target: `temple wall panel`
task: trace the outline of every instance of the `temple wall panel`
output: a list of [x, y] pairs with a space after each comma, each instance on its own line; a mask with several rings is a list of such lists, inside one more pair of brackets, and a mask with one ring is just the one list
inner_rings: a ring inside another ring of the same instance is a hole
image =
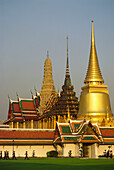
[[[28, 145], [24, 146], [17, 145], [19, 146], [14, 146], [14, 149], [16, 157], [25, 157], [25, 153], [26, 151], [28, 152], [28, 156], [31, 157], [32, 157], [33, 153], [33, 151], [35, 152], [35, 156], [38, 157], [47, 157], [47, 154], [45, 154], [49, 151], [54, 150], [56, 149], [52, 146], [54, 145], [37, 145], [31, 146], [29, 145], [27, 146]], [[2, 155], [4, 158], [4, 151], [8, 150], [7, 151], [9, 152], [9, 157], [12, 157], [13, 150], [13, 146], [0, 146], [0, 151], [2, 151]]]
[[[111, 150], [112, 150], [113, 156], [114, 154], [114, 145], [106, 145], [99, 145], [97, 151], [98, 151], [97, 155], [100, 156], [98, 155], [103, 155], [106, 149], [106, 153], [108, 150]], [[110, 149], [109, 148], [109, 146], [110, 146]]]
[[77, 144], [64, 144], [63, 156], [69, 156], [68, 152], [71, 150], [72, 154], [72, 156], [79, 156], [79, 148]]

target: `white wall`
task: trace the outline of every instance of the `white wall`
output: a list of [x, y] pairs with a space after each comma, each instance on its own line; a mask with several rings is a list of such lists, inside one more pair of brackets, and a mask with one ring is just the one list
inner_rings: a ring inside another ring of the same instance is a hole
[[[25, 157], [25, 152], [28, 151], [28, 155], [31, 157], [33, 153], [33, 150], [35, 150], [35, 156], [38, 157], [44, 157], [48, 156], [45, 154], [49, 151], [54, 150], [56, 149], [52, 146], [54, 145], [36, 145], [32, 146], [28, 145], [24, 146], [17, 145], [19, 146], [14, 146], [14, 150], [16, 154], [16, 157]], [[89, 151], [89, 158], [98, 158], [99, 155], [103, 155], [104, 150], [106, 149], [106, 151], [109, 149], [108, 146], [111, 146], [110, 150], [112, 150], [114, 156], [114, 145], [102, 145], [94, 144], [90, 146]], [[63, 151], [62, 149], [59, 145], [57, 148], [58, 148], [58, 151], [62, 151], [63, 155], [59, 155], [62, 156], [69, 156], [68, 153], [70, 149], [72, 152], [72, 156], [79, 156], [79, 146], [76, 144], [64, 144]], [[1, 146], [0, 144], [0, 151], [2, 151], [2, 155], [4, 156], [4, 151], [9, 151], [9, 156], [12, 157], [13, 150], [13, 146], [5, 145], [7, 146]]]
[[72, 152], [72, 156], [79, 156], [79, 146], [76, 144], [64, 144], [63, 155], [64, 156], [69, 156], [68, 153], [70, 149]]
[[[26, 146], [28, 145], [24, 146], [21, 146], [17, 145], [19, 146], [14, 146], [14, 150], [16, 155], [16, 157], [25, 157], [25, 152], [28, 151], [28, 156], [32, 157], [31, 156], [33, 155], [33, 150], [35, 150], [35, 156], [38, 157], [47, 157], [47, 154], [45, 154], [49, 151], [54, 150], [56, 149], [52, 146], [54, 145], [40, 145], [28, 146], [30, 145]], [[4, 156], [4, 151], [7, 151], [5, 150], [9, 151], [9, 156], [12, 157], [13, 150], [13, 146], [0, 146], [0, 151], [2, 151], [2, 155]]]
[[107, 152], [109, 150], [108, 146], [111, 146], [110, 150], [112, 150], [114, 156], [114, 145], [99, 145], [98, 148], [98, 156], [101, 155], [103, 155], [103, 153], [105, 150], [105, 148]]

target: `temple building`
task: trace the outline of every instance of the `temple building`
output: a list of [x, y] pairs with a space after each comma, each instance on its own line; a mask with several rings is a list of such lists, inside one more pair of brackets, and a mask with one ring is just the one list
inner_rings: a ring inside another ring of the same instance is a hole
[[18, 96], [17, 95], [18, 100], [17, 101], [11, 100], [10, 96], [9, 98], [9, 102], [8, 119], [2, 123], [5, 123], [3, 124], [9, 125], [10, 128], [38, 128], [38, 124], [37, 122], [39, 115], [40, 96], [39, 95], [37, 91], [36, 90], [36, 94], [35, 97], [32, 93], [32, 99], [25, 99], [21, 98]]
[[64, 122], [64, 123], [69, 121], [69, 119], [73, 119], [73, 120], [77, 119], [78, 107], [79, 106], [78, 99], [76, 96], [76, 94], [73, 90], [74, 88], [72, 84], [71, 85], [71, 80], [69, 71], [69, 67], [68, 50], [68, 36], [67, 39], [67, 57], [66, 68], [66, 72], [65, 76], [64, 85], [62, 86], [62, 90], [60, 94], [60, 96], [58, 96], [52, 100], [50, 102], [50, 107], [46, 111], [39, 119], [40, 128], [55, 129], [56, 124], [56, 120], [57, 121], [61, 123]]
[[100, 69], [97, 54], [95, 44], [94, 30], [93, 25], [93, 20], [92, 22], [92, 26], [91, 41], [91, 45], [89, 61], [88, 68], [85, 80], [84, 79], [85, 86], [81, 88], [82, 90], [80, 97], [79, 111], [77, 116], [79, 120], [90, 120], [95, 123], [97, 123], [101, 126], [114, 126], [113, 115], [111, 109], [109, 95], [108, 89], [107, 88], [108, 86], [103, 84], [104, 82]]
[[69, 66], [68, 49], [68, 36], [67, 38], [67, 57], [66, 68], [66, 72], [65, 76], [64, 85], [62, 87], [62, 91], [60, 93], [60, 97], [59, 95], [58, 100], [55, 104], [50, 111], [53, 114], [60, 115], [60, 117], [61, 121], [59, 122], [64, 121], [62, 122], [67, 122], [68, 119], [77, 119], [78, 108], [79, 104], [78, 101], [78, 97], [76, 97], [76, 94], [73, 89], [74, 89], [73, 84], [72, 86], [69, 70]]
[[40, 93], [40, 100], [41, 98], [40, 105], [39, 109], [40, 113], [44, 114], [42, 113], [45, 111], [46, 107], [46, 105], [51, 96], [53, 95], [53, 97], [56, 97], [57, 95], [57, 91], [56, 93], [53, 79], [52, 69], [52, 65], [51, 60], [50, 61], [48, 50], [47, 53], [47, 57], [44, 64], [44, 74], [43, 81], [42, 90], [38, 93]]
[[106, 151], [110, 152], [111, 150], [114, 155], [114, 128], [110, 127], [99, 127], [97, 123], [91, 123], [91, 121], [89, 121], [69, 120], [69, 123], [58, 123], [57, 121], [55, 129], [32, 129], [8, 128], [8, 125], [0, 125], [0, 152], [2, 152], [2, 156], [4, 157], [4, 152], [7, 150], [9, 154], [9, 158], [10, 156], [11, 158], [14, 150], [15, 152], [16, 157], [25, 157], [26, 150], [27, 151], [29, 157], [33, 157], [33, 153], [34, 153], [34, 157], [47, 157], [47, 152], [54, 150], [58, 151], [58, 156], [63, 158], [64, 157], [68, 157], [69, 155], [69, 151], [71, 151], [72, 155], [70, 156], [80, 158], [80, 157], [93, 158], [106, 157]]
[[11, 100], [9, 96], [9, 105], [8, 118], [2, 126], [0, 123], [0, 153], [3, 153], [4, 157], [6, 149], [8, 152], [10, 157], [12, 157], [12, 153], [15, 151], [16, 157], [24, 157], [27, 150], [29, 157], [46, 157], [48, 152], [54, 150], [58, 152], [58, 156], [67, 157], [69, 156], [69, 152], [71, 152], [73, 157], [80, 157], [93, 158], [106, 157], [106, 152], [113, 153], [114, 156], [114, 122], [113, 115], [111, 109], [108, 88], [107, 90], [107, 85], [104, 85], [104, 80], [100, 70], [95, 44], [93, 21], [92, 22], [91, 44], [89, 62], [86, 76], [84, 81], [85, 85], [81, 88], [80, 101], [78, 101], [78, 97], [76, 97], [76, 93], [74, 92], [74, 88], [71, 82], [69, 68], [68, 45], [68, 36], [67, 39], [67, 57], [65, 78], [60, 95], [56, 92], [53, 80], [52, 69], [52, 65], [51, 61], [49, 57], [49, 53], [47, 51], [47, 57], [45, 61], [44, 68], [44, 75], [42, 88], [39, 94], [35, 88], [35, 96], [31, 91], [32, 99], [22, 99], [17, 94], [17, 101]]

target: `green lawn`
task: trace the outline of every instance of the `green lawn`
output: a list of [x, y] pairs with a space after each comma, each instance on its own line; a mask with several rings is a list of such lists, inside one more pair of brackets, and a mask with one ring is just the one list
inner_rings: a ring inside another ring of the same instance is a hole
[[40, 158], [32, 159], [32, 158], [29, 160], [20, 159], [16, 160], [0, 160], [0, 170], [34, 170], [48, 170], [46, 169], [53, 170], [82, 170], [80, 169], [89, 170], [113, 170], [114, 168], [114, 159], [85, 159], [67, 158]]

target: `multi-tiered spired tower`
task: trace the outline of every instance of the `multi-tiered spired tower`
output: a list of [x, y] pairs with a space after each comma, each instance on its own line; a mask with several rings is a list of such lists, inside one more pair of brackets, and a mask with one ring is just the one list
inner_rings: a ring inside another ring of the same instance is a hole
[[46, 104], [48, 100], [49, 100], [51, 95], [53, 94], [55, 96], [57, 95], [57, 91], [56, 93], [53, 79], [52, 69], [52, 65], [51, 60], [50, 61], [48, 50], [47, 52], [47, 57], [44, 64], [44, 74], [43, 81], [42, 90], [40, 92], [41, 101], [40, 106], [40, 112], [43, 113], [46, 107]]
[[59, 115], [63, 121], [64, 122], [65, 120], [65, 122], [69, 119], [75, 119], [77, 118], [78, 106], [78, 97], [77, 99], [76, 94], [73, 89], [74, 89], [73, 85], [71, 84], [71, 80], [69, 71], [69, 67], [68, 50], [68, 36], [67, 38], [67, 57], [66, 68], [66, 72], [65, 76], [64, 85], [62, 86], [62, 90], [60, 94], [60, 97], [59, 97], [57, 102], [53, 108], [52, 113], [55, 115]]
[[90, 120], [93, 122], [99, 122], [99, 126], [100, 124], [101, 126], [104, 121], [106, 122], [112, 119], [113, 115], [111, 109], [109, 97], [109, 93], [107, 89], [107, 85], [103, 85], [104, 81], [101, 73], [98, 61], [97, 53], [96, 51], [94, 34], [93, 21], [92, 22], [92, 26], [91, 41], [91, 45], [89, 61], [88, 68], [85, 80], [84, 79], [85, 86], [81, 88], [82, 90], [80, 97], [79, 111], [78, 115], [78, 119], [83, 119]]

